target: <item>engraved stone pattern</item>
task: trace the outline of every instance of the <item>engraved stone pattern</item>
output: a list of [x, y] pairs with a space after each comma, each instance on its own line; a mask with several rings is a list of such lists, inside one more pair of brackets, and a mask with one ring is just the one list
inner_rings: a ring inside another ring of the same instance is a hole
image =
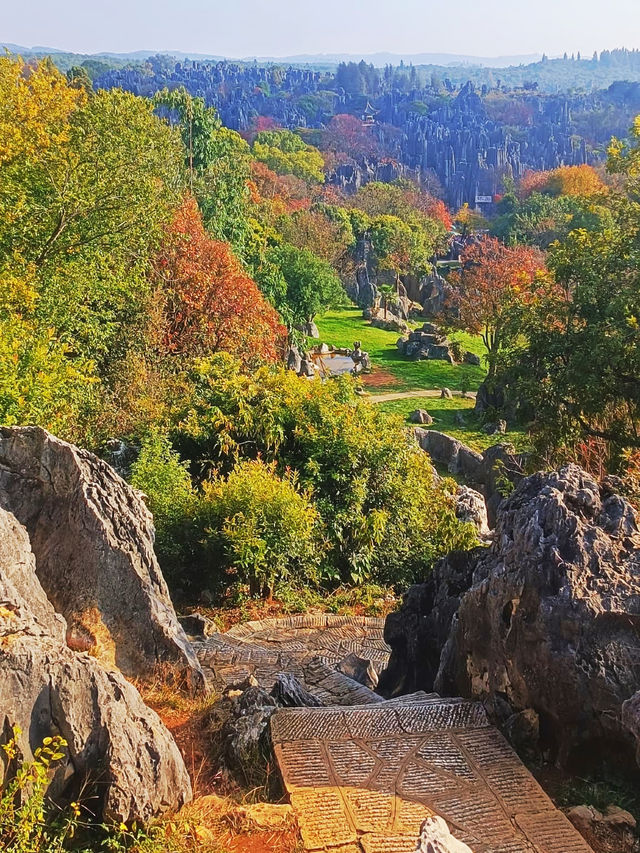
[[[590, 849], [565, 817], [556, 809], [502, 737], [488, 722], [481, 708], [465, 702], [438, 702], [427, 696], [421, 701], [405, 704], [389, 702], [379, 705], [350, 708], [312, 708], [279, 710], [271, 719], [271, 730], [279, 765], [299, 821], [306, 850], [336, 853], [346, 844], [356, 844], [359, 853], [414, 853], [422, 821], [432, 813], [444, 817], [453, 835], [477, 853], [589, 853]], [[311, 813], [313, 801], [298, 799], [308, 791], [328, 798], [321, 813]], [[324, 759], [326, 772], [317, 768]]]
[[371, 662], [376, 671], [381, 672], [388, 660], [389, 650], [382, 637], [384, 620], [362, 617], [338, 616], [332, 614], [304, 615], [250, 622], [234, 626], [228, 633], [194, 640], [194, 644], [201, 664], [207, 668], [207, 676], [215, 689], [224, 689], [243, 683], [252, 675], [264, 689], [271, 690], [279, 673], [284, 672], [295, 675], [313, 695], [326, 705], [351, 705], [379, 704], [384, 700], [368, 688], [336, 670], [337, 664], [352, 651]]
[[[365, 747], [352, 741], [344, 742], [331, 742], [328, 746], [331, 762], [337, 776], [346, 784], [356, 786], [365, 784], [374, 770], [376, 762], [373, 756], [367, 751]], [[290, 743], [286, 746], [295, 746]]]
[[560, 811], [552, 810], [533, 814], [519, 814], [516, 818], [516, 823], [524, 832], [529, 841], [534, 844], [534, 848], [542, 853], [554, 853], [558, 851], [565, 853], [592, 853], [591, 849], [583, 838], [576, 831], [568, 819]]
[[354, 820], [356, 828], [359, 833], [373, 833], [384, 834], [391, 829], [393, 823], [394, 807], [394, 796], [390, 794], [385, 794], [360, 788], [344, 788], [343, 792], [351, 814]]
[[473, 781], [477, 779], [463, 753], [451, 734], [438, 733], [423, 742], [416, 756], [436, 768], [440, 768], [463, 778]]
[[330, 773], [325, 753], [320, 742], [316, 741], [304, 741], [306, 742], [286, 743], [277, 746], [277, 756], [280, 766], [284, 768], [283, 773], [286, 785], [292, 788], [310, 788], [328, 786], [332, 784]]
[[298, 790], [291, 793], [291, 803], [297, 816], [302, 839], [306, 849], [312, 851], [330, 849], [347, 844], [356, 844], [357, 836], [353, 823], [349, 819], [343, 797], [337, 789], [323, 788]]

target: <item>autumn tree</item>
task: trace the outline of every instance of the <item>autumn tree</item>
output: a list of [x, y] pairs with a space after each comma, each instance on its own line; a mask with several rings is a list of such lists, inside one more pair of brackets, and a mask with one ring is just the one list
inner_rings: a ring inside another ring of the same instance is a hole
[[204, 99], [191, 96], [184, 87], [173, 90], [165, 89], [157, 93], [153, 100], [156, 111], [179, 128], [183, 143], [191, 193], [198, 199], [206, 228], [218, 239], [232, 244], [236, 253], [246, 260], [251, 252], [252, 231], [250, 225], [250, 193], [248, 184], [251, 176], [251, 161], [249, 145], [237, 132], [223, 126], [216, 109], [206, 106]]
[[278, 218], [276, 226], [286, 241], [300, 249], [309, 249], [317, 256], [329, 262], [334, 268], [338, 268], [348, 249], [353, 245], [354, 235], [348, 217], [341, 218], [330, 215], [322, 205], [309, 210], [299, 210]]
[[271, 130], [258, 133], [253, 144], [252, 151], [255, 159], [266, 164], [269, 168], [279, 174], [292, 174], [310, 183], [322, 183], [324, 179], [324, 161], [320, 152], [312, 146], [305, 143], [299, 135], [288, 130]]
[[466, 248], [461, 256], [461, 269], [452, 275], [454, 290], [451, 308], [455, 309], [456, 316], [455, 323], [469, 332], [481, 335], [487, 352], [489, 376], [493, 377], [496, 371], [498, 355], [506, 344], [507, 322], [514, 307], [532, 298], [532, 287], [537, 277], [543, 275], [545, 268], [544, 257], [538, 250], [527, 247], [507, 247], [494, 238], [487, 238]]
[[572, 196], [589, 197], [607, 192], [607, 187], [595, 169], [589, 165], [585, 164], [577, 166], [564, 166], [548, 171], [526, 171], [520, 181], [518, 187], [518, 197], [524, 200], [535, 193], [541, 193], [556, 197], [563, 196]]
[[254, 281], [249, 277], [233, 254], [229, 245], [213, 239], [204, 229], [200, 212], [194, 199], [188, 197], [180, 207], [167, 231], [163, 245], [153, 264], [157, 298], [162, 302], [165, 320], [164, 347], [168, 353], [191, 357], [223, 351], [230, 352], [244, 361], [275, 360], [283, 341], [284, 332], [277, 313], [262, 295]]
[[379, 146], [370, 128], [364, 125], [361, 119], [349, 114], [337, 114], [332, 117], [323, 135], [322, 147], [336, 153], [345, 156], [353, 157], [378, 153]]

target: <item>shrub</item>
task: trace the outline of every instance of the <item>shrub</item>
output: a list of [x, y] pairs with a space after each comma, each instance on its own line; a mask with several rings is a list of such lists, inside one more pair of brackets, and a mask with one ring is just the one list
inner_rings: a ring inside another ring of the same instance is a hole
[[18, 727], [14, 725], [13, 736], [1, 748], [4, 754], [5, 777], [0, 796], [0, 849], [5, 853], [62, 853], [67, 850], [81, 853], [187, 853], [187, 846], [184, 842], [194, 831], [186, 821], [179, 821], [175, 824], [166, 822], [147, 827], [139, 826], [128, 827], [123, 824], [97, 824], [88, 819], [89, 813], [80, 802], [74, 801], [65, 806], [53, 803], [46, 794], [55, 764], [63, 758], [67, 743], [61, 736], [45, 737], [41, 746], [35, 749], [33, 760], [19, 762], [18, 738], [21, 733]]
[[275, 472], [275, 463], [267, 464], [256, 460], [239, 462], [226, 478], [221, 477], [203, 484], [203, 498], [200, 511], [200, 520], [205, 532], [204, 546], [212, 568], [234, 574], [239, 583], [249, 585], [250, 595], [270, 596], [284, 584], [312, 586], [318, 582], [318, 566], [322, 549], [320, 517], [311, 502], [309, 490], [299, 490], [297, 475], [287, 470], [281, 478]]
[[183, 566], [188, 563], [196, 544], [194, 522], [198, 498], [192, 486], [191, 479], [187, 466], [182, 462], [166, 437], [157, 432], [151, 432], [142, 443], [140, 453], [131, 470], [131, 485], [145, 493], [149, 508], [153, 514], [156, 531], [155, 549], [164, 570], [169, 578], [176, 584], [180, 581]]
[[192, 459], [192, 472], [204, 480], [213, 468], [228, 473], [236, 462], [263, 457], [282, 477], [295, 470], [302, 489], [312, 489], [311, 501], [321, 517], [329, 545], [323, 576], [347, 583], [361, 583], [366, 580], [387, 584], [402, 584], [423, 576], [431, 563], [449, 550], [470, 546], [474, 541], [472, 529], [456, 520], [452, 484], [434, 478], [428, 456], [422, 452], [399, 418], [387, 415], [356, 395], [356, 384], [347, 376], [328, 382], [302, 382], [295, 375], [280, 368], [263, 368], [248, 376], [230, 357], [221, 355], [200, 364], [192, 377], [194, 392], [188, 405], [175, 412], [175, 442], [185, 458]]

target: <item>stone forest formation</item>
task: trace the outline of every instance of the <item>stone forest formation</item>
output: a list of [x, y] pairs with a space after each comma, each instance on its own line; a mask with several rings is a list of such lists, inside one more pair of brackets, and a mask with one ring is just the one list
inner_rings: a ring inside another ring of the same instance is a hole
[[628, 48], [514, 64], [383, 64], [322, 56], [297, 61], [239, 61], [148, 53], [87, 55], [7, 44], [0, 73], [0, 849], [17, 853], [640, 853], [640, 775], [640, 51]]

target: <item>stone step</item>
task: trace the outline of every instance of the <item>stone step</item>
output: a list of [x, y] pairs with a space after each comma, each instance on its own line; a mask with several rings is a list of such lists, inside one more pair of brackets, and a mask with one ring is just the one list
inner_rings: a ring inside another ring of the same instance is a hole
[[499, 732], [489, 724], [481, 705], [426, 694], [369, 705], [335, 708], [298, 708], [278, 710], [271, 719], [271, 736], [283, 780], [298, 819], [305, 850], [340, 853], [414, 853], [423, 821], [435, 814], [445, 819], [453, 836], [476, 853], [592, 853], [589, 846], [547, 796]]

